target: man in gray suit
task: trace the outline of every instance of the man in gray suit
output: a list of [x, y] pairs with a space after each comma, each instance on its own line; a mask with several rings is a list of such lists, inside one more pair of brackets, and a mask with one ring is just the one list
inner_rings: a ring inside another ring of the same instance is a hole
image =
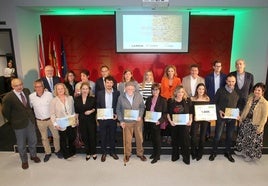
[[30, 106], [29, 97], [30, 92], [29, 89], [23, 87], [23, 83], [20, 79], [16, 78], [11, 81], [11, 85], [13, 90], [8, 93], [3, 99], [3, 107], [2, 112], [5, 118], [8, 120], [15, 132], [18, 148], [19, 153], [22, 163], [22, 168], [25, 169], [29, 168], [28, 161], [26, 145], [27, 141], [30, 153], [30, 159], [37, 163], [41, 160], [37, 157], [36, 150], [36, 145], [37, 141], [35, 123], [35, 117], [33, 112]]
[[204, 78], [199, 76], [198, 73], [199, 75], [199, 69], [198, 65], [194, 64], [190, 66], [190, 75], [186, 76], [182, 79], [182, 84], [184, 88], [188, 95], [188, 97], [194, 96], [196, 87], [199, 83], [204, 83], [205, 85], [205, 81]]

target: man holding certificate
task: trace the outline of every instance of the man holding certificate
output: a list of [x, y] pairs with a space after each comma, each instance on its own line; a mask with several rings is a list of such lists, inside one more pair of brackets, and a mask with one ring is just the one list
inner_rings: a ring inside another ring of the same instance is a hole
[[156, 163], [159, 159], [160, 161], [161, 141], [161, 136], [160, 123], [164, 123], [162, 122], [166, 121], [167, 103], [165, 98], [159, 95], [160, 93], [160, 86], [158, 83], [154, 83], [151, 88], [152, 96], [148, 97], [146, 101], [146, 111], [145, 118], [146, 124], [148, 124], [150, 128], [152, 141], [153, 151], [152, 156], [151, 154], [150, 159], [152, 159], [151, 164]]
[[[105, 89], [98, 91], [96, 95], [97, 95], [97, 119], [99, 123], [100, 134], [101, 138], [101, 145], [102, 155], [101, 160], [103, 163], [106, 159], [106, 155], [109, 154], [116, 160], [119, 159], [115, 152], [115, 140], [117, 124], [116, 118], [117, 119], [116, 111], [116, 107], [119, 95], [120, 95], [119, 91], [113, 88], [114, 83], [114, 79], [112, 76], [108, 76], [104, 78], [104, 85]], [[110, 148], [108, 150], [107, 147], [108, 143]]]
[[136, 141], [137, 152], [137, 156], [143, 161], [146, 161], [146, 157], [144, 155], [144, 150], [142, 145], [143, 141], [143, 137], [142, 133], [143, 123], [142, 118], [144, 113], [145, 107], [143, 99], [140, 93], [136, 92], [135, 91], [135, 84], [130, 81], [125, 83], [125, 92], [119, 95], [116, 111], [120, 124], [123, 129], [123, 134], [124, 140], [123, 138], [125, 152], [124, 157], [125, 162], [128, 162], [131, 155], [132, 149], [132, 141], [133, 133], [134, 133]]
[[188, 165], [190, 164], [190, 149], [189, 151], [190, 143], [189, 130], [189, 126], [191, 126], [192, 121], [192, 117], [191, 100], [187, 98], [187, 94], [185, 90], [182, 86], [177, 86], [173, 94], [173, 98], [169, 99], [167, 104], [168, 108], [168, 111], [167, 118], [172, 127], [171, 127], [172, 149], [172, 155], [171, 159], [172, 161], [176, 161], [180, 158], [179, 152], [179, 148], [181, 148], [181, 153], [183, 157], [183, 162]]
[[213, 142], [213, 149], [211, 155], [210, 155], [208, 160], [213, 161], [217, 155], [218, 151], [218, 146], [225, 123], [226, 125], [226, 132], [225, 147], [226, 147], [224, 155], [230, 162], [235, 162], [231, 154], [231, 147], [233, 134], [235, 127], [236, 119], [235, 119], [231, 116], [227, 116], [226, 110], [235, 109], [237, 106], [239, 98], [239, 96], [235, 90], [236, 77], [234, 75], [230, 74], [228, 74], [226, 79], [226, 83], [225, 87], [222, 87], [217, 90], [215, 97], [215, 101], [217, 113], [217, 118], [216, 125], [215, 134]]

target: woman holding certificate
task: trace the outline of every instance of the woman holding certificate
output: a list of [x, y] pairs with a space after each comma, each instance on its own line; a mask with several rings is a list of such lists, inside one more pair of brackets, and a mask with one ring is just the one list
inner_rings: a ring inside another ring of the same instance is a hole
[[80, 89], [81, 95], [75, 98], [74, 104], [75, 106], [75, 111], [78, 115], [79, 123], [79, 127], [82, 139], [85, 145], [86, 153], [86, 160], [87, 162], [90, 158], [91, 155], [95, 161], [97, 159], [96, 150], [96, 135], [97, 131], [96, 118], [96, 111], [95, 113], [96, 103], [95, 98], [91, 95], [91, 91], [90, 84], [87, 82], [83, 82], [81, 85]]
[[68, 159], [76, 154], [76, 149], [74, 145], [74, 142], [76, 138], [76, 131], [74, 127], [77, 125], [77, 120], [74, 111], [74, 104], [73, 97], [69, 95], [68, 91], [66, 87], [63, 83], [59, 83], [54, 86], [54, 92], [55, 96], [52, 100], [50, 104], [50, 108], [51, 120], [57, 130], [59, 130], [60, 140], [60, 146], [64, 159]]
[[[191, 151], [192, 159], [196, 159], [198, 162], [201, 158], [202, 160], [204, 145], [206, 133], [206, 130], [209, 123], [208, 121], [200, 120], [196, 120], [198, 119], [196, 111], [194, 113], [194, 120], [191, 126]], [[195, 94], [191, 99], [194, 108], [195, 105], [207, 105], [210, 103], [210, 99], [207, 94], [206, 88], [204, 83], [199, 83], [196, 88]], [[198, 144], [197, 140], [197, 136], [199, 127], [200, 127], [199, 144]]]
[[260, 159], [262, 155], [263, 135], [264, 127], [266, 123], [268, 115], [268, 104], [267, 100], [263, 97], [265, 90], [265, 85], [262, 83], [257, 83], [253, 88], [253, 95], [250, 96], [242, 113], [240, 119], [240, 129], [237, 137], [235, 154], [243, 156], [245, 161], [251, 161], [255, 159]]
[[[149, 125], [151, 132], [151, 137], [152, 141], [153, 151], [152, 156], [151, 154], [150, 159], [152, 159], [151, 164], [156, 163], [159, 159], [160, 161], [161, 142], [160, 123], [163, 123], [166, 119], [167, 104], [166, 99], [159, 95], [160, 93], [160, 86], [158, 83], [154, 83], [151, 88], [152, 96], [148, 97], [146, 101], [146, 109], [145, 120], [147, 125]], [[154, 115], [155, 113], [155, 117], [153, 117]], [[148, 116], [153, 116], [151, 117]]]
[[171, 126], [172, 149], [172, 156], [171, 160], [176, 162], [179, 158], [179, 148], [181, 147], [182, 154], [183, 158], [183, 162], [188, 165], [190, 164], [190, 152], [189, 148], [190, 144], [189, 131], [189, 126], [191, 126], [192, 120], [192, 111], [191, 100], [187, 98], [187, 94], [185, 90], [182, 86], [177, 86], [173, 94], [173, 98], [169, 99], [167, 104], [168, 110], [167, 118]]

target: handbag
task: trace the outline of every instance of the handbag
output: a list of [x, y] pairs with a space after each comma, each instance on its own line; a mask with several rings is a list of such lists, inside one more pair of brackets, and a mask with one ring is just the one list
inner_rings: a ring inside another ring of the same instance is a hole
[[82, 148], [80, 147], [84, 146], [84, 142], [82, 140], [81, 135], [79, 131], [79, 126], [77, 126], [76, 129], [76, 138], [74, 142], [75, 147], [78, 148]]

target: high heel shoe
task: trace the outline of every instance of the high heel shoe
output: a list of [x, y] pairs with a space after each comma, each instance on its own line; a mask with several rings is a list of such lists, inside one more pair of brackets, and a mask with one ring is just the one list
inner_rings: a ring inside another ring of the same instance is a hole
[[93, 159], [96, 160], [97, 159], [97, 155], [93, 155]]
[[86, 160], [87, 162], [90, 158], [90, 155], [86, 155]]

